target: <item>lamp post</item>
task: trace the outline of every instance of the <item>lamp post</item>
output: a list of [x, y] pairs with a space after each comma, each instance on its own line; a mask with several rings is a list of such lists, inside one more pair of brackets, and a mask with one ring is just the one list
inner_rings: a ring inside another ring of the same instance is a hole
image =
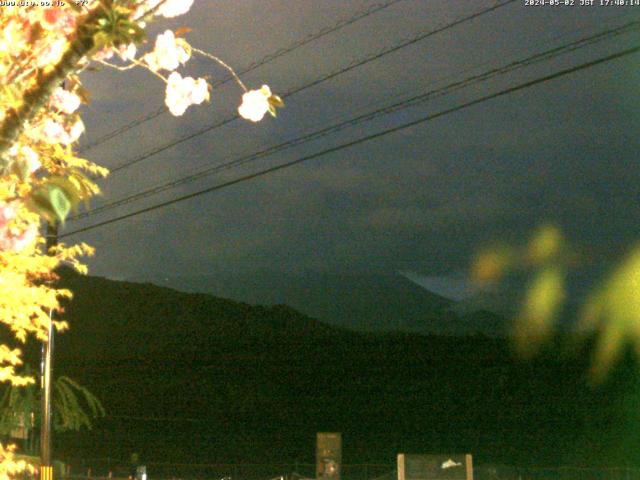
[[[42, 347], [41, 374], [41, 387], [42, 391], [41, 418], [41, 476], [40, 480], [53, 480], [53, 469], [51, 459], [51, 393], [52, 367], [54, 340], [53, 315], [53, 310], [50, 310], [47, 340], [43, 342]], [[46, 235], [46, 248], [48, 254], [52, 254], [51, 249], [57, 245], [58, 237], [58, 227], [57, 223], [48, 223]]]

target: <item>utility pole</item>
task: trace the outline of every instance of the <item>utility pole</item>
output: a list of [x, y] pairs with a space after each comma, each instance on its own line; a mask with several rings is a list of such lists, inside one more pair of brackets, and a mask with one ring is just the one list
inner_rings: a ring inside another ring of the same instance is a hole
[[[40, 480], [53, 480], [53, 470], [51, 458], [51, 394], [53, 350], [54, 346], [53, 310], [50, 309], [47, 341], [43, 341], [42, 348], [41, 373], [42, 403], [41, 408], [41, 469]], [[52, 254], [52, 248], [56, 246], [58, 242], [58, 223], [48, 223], [46, 235], [46, 248], [48, 255]]]

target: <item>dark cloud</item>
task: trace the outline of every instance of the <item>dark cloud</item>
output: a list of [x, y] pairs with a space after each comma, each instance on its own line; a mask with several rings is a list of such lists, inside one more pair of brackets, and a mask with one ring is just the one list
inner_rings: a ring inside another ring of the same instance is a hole
[[[637, 201], [640, 186], [636, 163], [639, 95], [636, 55], [524, 90], [258, 179], [101, 228], [73, 238], [96, 244], [99, 254], [90, 263], [94, 274], [116, 276], [156, 276], [219, 271], [324, 271], [394, 272], [408, 267], [425, 274], [462, 269], [479, 247], [495, 239], [521, 242], [543, 221], [557, 222], [574, 244], [594, 245], [602, 251], [615, 239], [617, 244], [634, 242], [640, 213]], [[237, 121], [156, 155], [106, 180], [104, 202], [258, 150], [373, 108], [575, 39], [627, 20], [621, 11], [599, 7], [527, 8], [519, 1], [493, 13], [416, 44], [290, 98], [280, 118], [255, 125]], [[194, 30], [189, 39], [241, 69], [261, 57], [374, 4], [366, 1], [199, 1], [192, 13], [169, 25], [190, 25]], [[478, 10], [494, 2], [424, 2], [407, 0], [299, 49], [245, 76], [249, 85], [268, 83], [281, 93], [424, 30]], [[299, 157], [423, 116], [632, 45], [638, 34], [630, 34], [584, 49], [339, 133], [116, 210], [95, 219], [101, 220]], [[239, 101], [239, 88], [229, 83], [213, 92], [211, 105], [190, 110], [179, 120], [165, 114], [105, 143], [86, 154], [112, 167], [232, 114]], [[162, 106], [162, 86], [152, 75], [104, 73], [88, 75], [87, 82], [94, 93], [94, 105], [87, 111], [88, 142]], [[209, 72], [214, 80], [225, 75], [219, 68], [197, 60], [190, 68], [193, 75]]]

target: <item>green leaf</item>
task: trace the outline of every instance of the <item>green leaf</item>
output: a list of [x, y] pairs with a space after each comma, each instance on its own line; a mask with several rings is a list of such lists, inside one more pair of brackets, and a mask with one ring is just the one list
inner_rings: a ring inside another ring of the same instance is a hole
[[58, 220], [63, 224], [65, 220], [71, 209], [71, 203], [65, 194], [62, 188], [54, 185], [49, 187], [49, 197], [52, 208], [55, 213]]
[[68, 178], [57, 176], [53, 176], [48, 179], [47, 182], [48, 185], [56, 186], [63, 190], [63, 191], [69, 199], [73, 198], [78, 196], [78, 189], [74, 183]]
[[516, 320], [515, 331], [517, 345], [521, 353], [525, 355], [530, 355], [536, 352], [542, 341], [548, 338], [561, 305], [565, 297], [565, 277], [564, 272], [557, 264], [543, 269], [538, 273], [527, 291], [520, 313]]
[[28, 209], [43, 218], [50, 223], [56, 222], [56, 214], [46, 190], [41, 187], [39, 189], [32, 191], [32, 192], [25, 203]]
[[94, 49], [97, 51], [101, 50], [112, 43], [112, 41], [109, 34], [103, 31], [99, 31], [93, 35]]
[[638, 244], [595, 291], [591, 293], [580, 314], [579, 330], [588, 332], [599, 331], [592, 373], [597, 381], [602, 380], [619, 358], [627, 341], [634, 344], [636, 352], [640, 352], [640, 245]]

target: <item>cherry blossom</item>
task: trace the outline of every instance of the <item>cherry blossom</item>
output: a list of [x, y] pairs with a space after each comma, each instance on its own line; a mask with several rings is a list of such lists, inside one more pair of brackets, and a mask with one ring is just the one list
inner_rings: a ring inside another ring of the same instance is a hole
[[137, 51], [137, 46], [133, 43], [128, 44], [120, 46], [118, 50], [118, 54], [120, 58], [124, 61], [136, 59], [135, 58]]
[[10, 156], [15, 157], [19, 157], [26, 162], [28, 169], [28, 173], [32, 173], [38, 170], [42, 165], [39, 159], [39, 155], [32, 148], [28, 146], [22, 146], [18, 149], [18, 145], [14, 145], [8, 152]]
[[14, 204], [6, 203], [0, 206], [0, 250], [11, 250], [19, 252], [34, 242], [37, 236], [37, 227], [34, 223], [24, 230], [21, 230], [12, 225], [12, 221], [16, 218], [17, 213]]
[[8, 223], [16, 217], [16, 211], [13, 205], [8, 203], [0, 204], [0, 229], [5, 229], [8, 227]]
[[72, 11], [56, 7], [50, 7], [43, 10], [41, 15], [42, 19], [41, 24], [45, 29], [61, 31], [68, 34], [74, 31], [76, 26], [76, 17]]
[[53, 93], [50, 100], [52, 107], [62, 112], [67, 114], [71, 114], [75, 112], [80, 106], [81, 102], [80, 98], [74, 93], [60, 87], [58, 87]]
[[72, 126], [65, 125], [50, 118], [44, 122], [39, 131], [37, 131], [31, 136], [39, 137], [49, 144], [58, 144], [69, 145], [77, 141], [85, 129], [83, 122], [79, 118]]
[[[188, 12], [194, 3], [194, 0], [165, 0], [155, 13], [166, 18], [171, 18], [182, 15]], [[136, 12], [136, 16], [141, 16], [144, 12], [152, 10], [164, 0], [147, 0], [141, 8]]]
[[272, 95], [270, 88], [264, 84], [260, 90], [251, 90], [242, 95], [242, 104], [239, 106], [238, 111], [239, 115], [243, 118], [255, 122], [259, 122], [270, 109], [269, 99]]
[[44, 50], [40, 55], [36, 63], [38, 68], [43, 68], [48, 66], [57, 64], [61, 58], [65, 50], [68, 42], [64, 39], [58, 39], [47, 46]]
[[94, 54], [93, 57], [94, 60], [99, 61], [107, 60], [113, 57], [114, 53], [114, 49], [111, 47], [105, 47]]
[[42, 137], [46, 142], [51, 144], [66, 143], [64, 140], [68, 137], [68, 135], [63, 125], [59, 123], [52, 119], [47, 119], [41, 128]]
[[70, 127], [68, 140], [70, 140], [65, 144], [68, 144], [76, 142], [85, 130], [85, 126], [81, 119], [77, 119], [77, 121]]
[[[183, 37], [190, 29], [184, 27], [174, 32], [160, 28], [155, 43], [147, 44], [144, 23], [152, 20], [151, 16], [176, 17], [190, 10], [195, 0], [90, 0], [77, 9], [74, 1], [40, 2], [30, 0], [23, 2], [0, 2], [30, 5], [26, 8], [14, 6], [0, 10], [0, 76], [3, 81], [0, 146], [3, 174], [0, 184], [0, 256], [5, 260], [0, 281], [8, 295], [0, 295], [0, 322], [10, 326], [22, 342], [31, 331], [44, 341], [51, 321], [47, 313], [59, 308], [58, 297], [67, 294], [39, 278], [48, 279], [56, 264], [67, 260], [81, 268], [76, 257], [92, 250], [83, 244], [68, 248], [61, 245], [54, 255], [45, 255], [43, 237], [38, 233], [41, 220], [62, 222], [79, 201], [87, 200], [99, 191], [95, 180], [108, 172], [92, 162], [78, 157], [74, 147], [85, 128], [79, 116], [80, 101], [86, 98], [79, 74], [95, 61], [120, 71], [143, 67], [167, 84], [165, 102], [172, 115], [182, 116], [190, 105], [198, 105], [209, 99], [211, 86], [202, 78], [183, 77], [176, 71], [194, 55], [202, 55], [228, 71], [246, 95], [239, 110], [254, 121], [258, 121], [268, 110], [272, 115], [283, 102], [266, 87], [250, 93], [235, 71], [220, 58], [191, 46]], [[7, 371], [0, 344], [0, 380], [9, 380], [16, 386], [29, 380]], [[0, 457], [8, 451], [0, 445]], [[65, 81], [68, 89], [56, 87]], [[145, 51], [138, 55], [136, 45]]]
[[24, 146], [19, 150], [24, 159], [27, 163], [29, 169], [29, 173], [33, 173], [42, 167], [42, 164], [39, 159], [39, 155], [33, 149], [28, 146]]
[[187, 77], [183, 78], [178, 72], [173, 72], [168, 79], [166, 91], [165, 103], [174, 116], [179, 116], [183, 115], [187, 108], [193, 104], [200, 104], [204, 101], [209, 99], [208, 85], [204, 79], [200, 78], [196, 80], [191, 77]]
[[157, 36], [154, 51], [144, 56], [144, 59], [149, 67], [154, 71], [162, 69], [173, 71], [182, 63], [183, 64], [190, 59], [190, 53], [188, 50], [188, 44], [182, 39], [176, 39], [173, 32], [167, 29], [164, 33]]
[[20, 54], [28, 43], [30, 35], [30, 26], [28, 22], [21, 23], [17, 22], [11, 22], [4, 28], [0, 34], [0, 54], [5, 52], [12, 56], [16, 56]]
[[15, 229], [9, 229], [9, 235], [3, 238], [0, 244], [0, 248], [10, 249], [19, 252], [23, 250], [28, 246], [34, 242], [37, 236], [38, 230], [36, 224], [32, 224], [22, 231]]
[[166, 0], [161, 6], [158, 11], [158, 14], [163, 16], [166, 18], [172, 18], [187, 13], [190, 9], [194, 2], [194, 0]]
[[131, 44], [122, 45], [116, 48], [111, 46], [106, 47], [100, 50], [93, 55], [93, 59], [100, 62], [111, 59], [116, 53], [122, 61], [130, 61], [134, 60], [137, 53], [137, 46], [133, 43], [129, 43]]

